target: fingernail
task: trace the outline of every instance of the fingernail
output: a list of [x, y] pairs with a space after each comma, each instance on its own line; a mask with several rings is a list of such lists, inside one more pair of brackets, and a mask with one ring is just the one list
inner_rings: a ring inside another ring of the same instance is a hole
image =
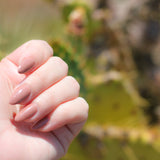
[[22, 110], [16, 115], [15, 120], [16, 121], [23, 121], [30, 118], [31, 117], [37, 112], [37, 105], [36, 104], [32, 104]]
[[18, 104], [22, 103], [22, 102], [28, 98], [31, 92], [31, 90], [29, 86], [29, 85], [24, 83], [24, 84], [21, 85], [16, 88], [13, 93], [10, 99], [10, 103], [11, 105]]
[[27, 72], [34, 67], [35, 63], [33, 59], [34, 58], [28, 57], [24, 58], [20, 61], [20, 63], [18, 68], [18, 72], [21, 73], [26, 73]]
[[46, 117], [44, 118], [37, 123], [33, 126], [32, 127], [33, 130], [37, 130], [43, 127], [48, 123], [49, 119], [50, 118]]

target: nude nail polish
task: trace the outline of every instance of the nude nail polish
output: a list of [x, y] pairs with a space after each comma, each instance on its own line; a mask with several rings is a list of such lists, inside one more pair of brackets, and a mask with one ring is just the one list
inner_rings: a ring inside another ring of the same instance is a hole
[[16, 88], [13, 93], [10, 99], [10, 103], [11, 105], [20, 104], [26, 100], [29, 96], [31, 92], [31, 90], [29, 86], [29, 85], [24, 83], [24, 84], [21, 85]]
[[30, 105], [21, 110], [17, 115], [16, 114], [15, 121], [19, 122], [17, 121], [22, 121], [26, 120], [30, 118], [34, 115], [35, 115], [35, 114], [37, 111], [37, 105], [35, 104], [30, 104]]
[[43, 127], [49, 122], [49, 118], [47, 117], [44, 118], [37, 123], [33, 126], [32, 127], [33, 130], [37, 130], [42, 128]]
[[30, 57], [25, 57], [27, 58], [23, 58], [20, 62], [18, 69], [18, 72], [21, 73], [25, 73], [32, 69], [35, 65], [34, 59]]

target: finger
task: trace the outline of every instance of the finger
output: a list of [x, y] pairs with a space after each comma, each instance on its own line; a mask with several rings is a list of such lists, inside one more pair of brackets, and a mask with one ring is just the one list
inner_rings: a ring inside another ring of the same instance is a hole
[[[38, 130], [43, 132], [47, 132], [52, 131], [61, 127], [65, 125], [71, 124], [75, 124], [79, 123], [84, 122], [87, 120], [88, 114], [88, 108], [89, 108], [87, 103], [84, 99], [80, 97], [62, 104], [58, 107], [56, 109], [43, 119], [34, 125], [33, 125], [32, 129]], [[76, 133], [76, 131], [73, 132]]]
[[31, 104], [27, 106], [23, 109], [20, 112], [15, 118], [16, 121], [23, 121], [27, 119], [28, 122], [36, 122], [38, 121], [54, 110], [56, 107], [63, 103], [76, 98], [79, 96], [79, 91], [80, 87], [77, 81], [72, 77], [68, 76], [69, 77], [66, 77], [57, 83], [46, 90], [33, 100]]
[[35, 71], [31, 74], [17, 87], [16, 87], [10, 100], [10, 104], [14, 105], [15, 104], [27, 104], [31, 101], [41, 93], [52, 85], [64, 78], [66, 75], [67, 77], [68, 70], [68, 66], [63, 60], [58, 57], [50, 57], [48, 61]]
[[11, 62], [18, 66], [18, 69], [19, 73], [24, 73], [28, 72], [37, 68], [45, 62], [49, 57], [53, 55], [53, 51], [51, 47], [49, 46], [47, 42], [40, 40], [32, 40], [27, 42], [21, 46], [8, 56], [7, 57]]

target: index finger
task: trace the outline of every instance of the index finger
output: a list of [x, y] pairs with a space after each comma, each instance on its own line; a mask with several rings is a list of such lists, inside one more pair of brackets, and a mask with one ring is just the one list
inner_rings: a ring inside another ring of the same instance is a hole
[[42, 40], [32, 40], [27, 42], [18, 48], [13, 52], [9, 55], [7, 57], [11, 62], [18, 66], [18, 72], [21, 73], [26, 73], [32, 71], [40, 66], [46, 62], [53, 54], [53, 50], [49, 45], [48, 43]]

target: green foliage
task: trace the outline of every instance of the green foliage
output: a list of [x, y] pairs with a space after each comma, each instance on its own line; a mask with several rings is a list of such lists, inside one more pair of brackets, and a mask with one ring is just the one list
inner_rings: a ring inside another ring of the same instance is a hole
[[89, 115], [88, 124], [92, 124], [105, 125], [109, 126], [109, 125], [129, 128], [142, 127], [146, 125], [146, 119], [144, 119], [144, 115], [143, 114], [141, 108], [139, 108], [132, 97], [125, 89], [123, 85], [120, 81], [114, 81], [109, 83], [94, 87], [93, 90], [92, 88], [88, 97], [88, 101], [91, 107], [90, 110]]
[[76, 55], [74, 54], [76, 54], [73, 50], [70, 45], [62, 42], [62, 40], [60, 41], [54, 41], [50, 42], [50, 44], [53, 48], [54, 52], [54, 55], [57, 56], [61, 57], [69, 66], [69, 75], [74, 76], [80, 84], [81, 86], [81, 93], [84, 97], [86, 93], [85, 80], [84, 75], [82, 71], [84, 69], [79, 65], [79, 61], [80, 60], [76, 59]]
[[100, 139], [89, 135], [85, 133], [81, 133], [71, 146], [69, 150], [69, 153], [61, 160], [73, 160], [77, 159], [82, 160], [90, 160], [88, 159], [96, 160], [100, 159], [101, 160], [147, 160], [159, 160], [160, 154], [160, 152], [150, 143], [145, 143], [140, 139], [135, 140], [137, 141], [132, 141], [125, 138], [122, 139], [118, 138], [112, 138], [108, 136], [104, 136], [106, 137]]
[[0, 51], [0, 61], [4, 56], [5, 54]]

